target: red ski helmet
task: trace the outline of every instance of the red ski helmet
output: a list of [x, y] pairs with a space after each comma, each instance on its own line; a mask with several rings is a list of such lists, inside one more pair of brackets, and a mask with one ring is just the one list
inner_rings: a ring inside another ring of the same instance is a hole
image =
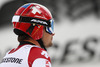
[[[54, 22], [52, 16], [50, 12], [45, 6], [35, 3], [28, 3], [22, 6], [16, 11], [14, 17], [13, 15], [12, 23], [13, 21], [14, 30], [15, 34], [19, 35], [23, 34], [23, 33], [28, 35], [34, 39], [35, 40], [40, 40], [38, 39], [42, 38], [43, 34], [43, 27], [45, 27], [46, 32], [48, 32], [50, 34], [54, 34], [54, 29], [53, 25], [54, 27]], [[19, 30], [20, 32], [21, 33], [18, 32]]]

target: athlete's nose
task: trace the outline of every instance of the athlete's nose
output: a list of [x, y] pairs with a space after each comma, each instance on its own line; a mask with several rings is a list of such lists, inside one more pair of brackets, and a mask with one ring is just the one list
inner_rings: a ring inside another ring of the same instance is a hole
[[50, 35], [54, 36], [56, 34], [54, 33]]

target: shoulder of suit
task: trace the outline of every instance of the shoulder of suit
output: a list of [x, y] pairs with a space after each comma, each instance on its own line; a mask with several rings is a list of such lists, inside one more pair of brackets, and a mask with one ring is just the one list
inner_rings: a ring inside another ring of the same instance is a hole
[[30, 50], [30, 52], [28, 58], [28, 63], [30, 67], [32, 65], [34, 61], [37, 61], [35, 60], [42, 58], [40, 59], [45, 59], [49, 61], [50, 62], [51, 62], [50, 57], [48, 55], [47, 51], [39, 47], [32, 47]]
[[30, 55], [35, 56], [38, 58], [43, 58], [48, 59], [49, 57], [47, 51], [42, 48], [38, 47], [32, 47], [30, 51]]

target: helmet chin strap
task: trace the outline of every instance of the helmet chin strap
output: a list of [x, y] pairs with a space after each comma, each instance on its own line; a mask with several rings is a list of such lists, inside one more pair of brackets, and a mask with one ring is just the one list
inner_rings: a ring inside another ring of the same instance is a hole
[[46, 50], [47, 52], [47, 50], [44, 45], [42, 39], [38, 39], [40, 40], [37, 40], [41, 47], [42, 48]]

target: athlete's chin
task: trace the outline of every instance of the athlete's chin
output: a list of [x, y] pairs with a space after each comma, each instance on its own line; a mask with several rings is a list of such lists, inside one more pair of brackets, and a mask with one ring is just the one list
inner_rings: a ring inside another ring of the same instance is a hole
[[49, 46], [50, 47], [54, 44], [50, 43]]
[[48, 48], [52, 46], [54, 44], [50, 43], [45, 47]]

